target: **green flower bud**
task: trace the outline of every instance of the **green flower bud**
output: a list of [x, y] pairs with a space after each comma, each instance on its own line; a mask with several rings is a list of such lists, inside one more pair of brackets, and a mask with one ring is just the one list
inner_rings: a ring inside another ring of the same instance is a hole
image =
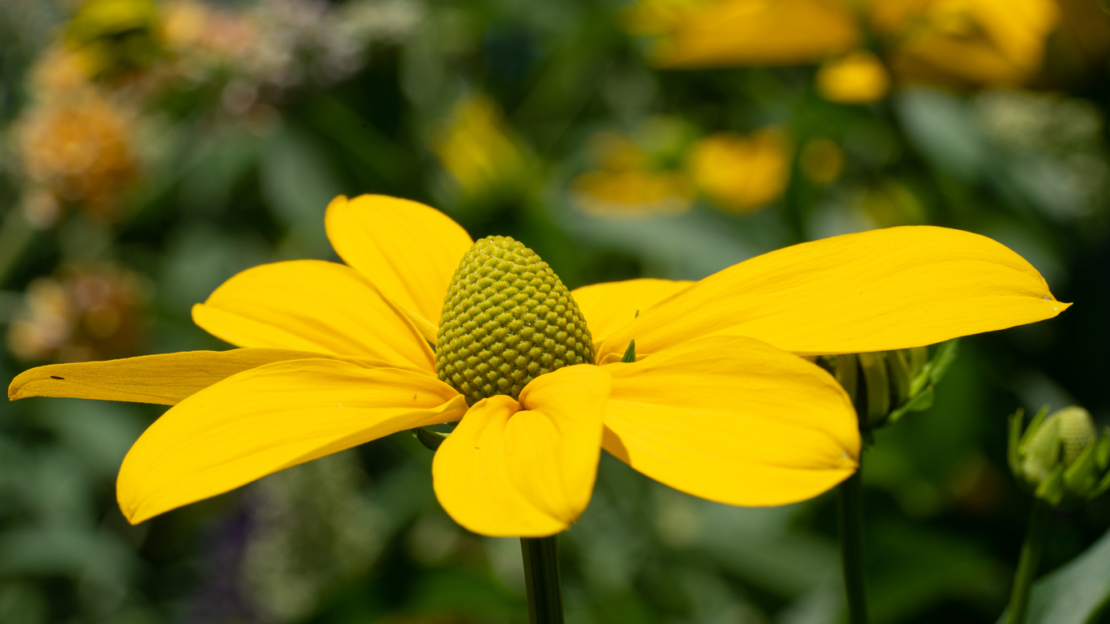
[[1110, 432], [1105, 432], [1100, 436], [1089, 413], [1083, 407], [1066, 407], [1046, 417], [1047, 408], [1041, 410], [1025, 431], [1021, 433], [1022, 411], [1011, 417], [1009, 455], [1011, 468], [1017, 478], [1034, 492], [1037, 497], [1053, 505], [1071, 505], [1094, 498], [1110, 487]]
[[593, 342], [584, 318], [569, 291], [552, 270], [534, 251], [509, 237], [489, 237], [477, 241], [463, 257], [454, 275], [445, 300], [437, 337], [436, 364], [438, 377], [464, 395], [470, 405], [494, 395], [506, 395], [516, 398], [532, 379], [562, 367], [594, 361]]
[[868, 431], [896, 421], [910, 411], [921, 411], [931, 407], [933, 400], [933, 386], [938, 383], [955, 357], [957, 343], [953, 340], [939, 346], [931, 360], [926, 346], [894, 351], [839, 355], [819, 358], [819, 363], [836, 376], [856, 406], [862, 431]]

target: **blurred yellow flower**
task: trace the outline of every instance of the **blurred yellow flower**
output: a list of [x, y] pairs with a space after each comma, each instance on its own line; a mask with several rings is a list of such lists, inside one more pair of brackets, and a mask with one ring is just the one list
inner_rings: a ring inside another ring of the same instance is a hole
[[955, 80], [977, 85], [1016, 85], [1027, 81], [1041, 66], [1047, 37], [1057, 24], [1059, 10], [1054, 0], [936, 0], [924, 3], [912, 0], [895, 1], [871, 0], [877, 28], [898, 42], [890, 58], [894, 71], [909, 81], [946, 81]]
[[678, 214], [689, 210], [695, 195], [693, 186], [683, 173], [672, 171], [655, 171], [629, 170], [625, 171], [603, 171], [587, 172], [576, 177], [572, 183], [572, 191], [578, 204], [583, 210], [595, 214], [615, 216], [623, 215]]
[[144, 67], [154, 60], [160, 49], [160, 39], [157, 7], [152, 0], [86, 0], [80, 4], [76, 13], [65, 27], [65, 41], [68, 48], [79, 54], [90, 77], [94, 77]]
[[[1057, 24], [1058, 10], [1053, 0], [871, 0], [859, 4], [845, 0], [709, 0], [682, 2], [662, 0], [642, 0], [629, 11], [625, 26], [631, 33], [657, 36], [650, 57], [661, 67], [702, 67], [814, 63], [847, 54], [861, 46], [864, 28], [871, 28], [882, 41], [890, 67], [899, 78], [914, 81], [955, 81], [981, 85], [1014, 84], [1028, 79], [1040, 66], [1047, 36]], [[835, 101], [864, 102], [879, 98], [886, 88], [881, 65], [855, 53], [840, 62], [832, 61], [822, 69], [822, 92]]]
[[[607, 131], [598, 133], [591, 138], [590, 147], [593, 159], [599, 166], [598, 170], [584, 172], [571, 181], [571, 192], [576, 204], [585, 211], [593, 214], [616, 216], [635, 216], [659, 214], [678, 214], [686, 211], [691, 207], [696, 195], [694, 185], [683, 171], [665, 165], [665, 154], [654, 154], [627, 135], [620, 133]], [[654, 146], [664, 152], [674, 148], [676, 128], [670, 127], [666, 120], [658, 120], [645, 129], [643, 143], [663, 143]]]
[[663, 0], [645, 0], [631, 8], [626, 17], [626, 25], [633, 33], [660, 35], [651, 54], [655, 62], [664, 67], [694, 67], [806, 63], [847, 52], [858, 45], [860, 33], [854, 17], [839, 0], [710, 0], [683, 2]]
[[764, 207], [778, 199], [786, 188], [790, 175], [792, 149], [789, 140], [780, 129], [767, 128], [745, 136], [729, 133], [717, 133], [700, 140], [692, 147], [688, 156], [687, 167], [698, 188], [715, 204], [726, 211], [744, 213]]
[[441, 130], [432, 137], [432, 147], [443, 166], [466, 196], [484, 197], [518, 189], [530, 181], [531, 158], [524, 145], [512, 132], [496, 102], [484, 94], [472, 94], [459, 99]]
[[[334, 199], [325, 215], [328, 237], [347, 265], [316, 261], [291, 261], [259, 266], [234, 276], [192, 311], [196, 324], [240, 348], [222, 352], [186, 352], [93, 363], [44, 366], [21, 373], [9, 386], [9, 398], [64, 396], [174, 405], [141, 436], [123, 460], [117, 485], [119, 506], [132, 523], [246, 484], [274, 472], [396, 432], [462, 419], [436, 452], [432, 474], [437, 497], [451, 517], [472, 531], [494, 536], [538, 536], [554, 534], [575, 522], [590, 500], [601, 447], [639, 471], [681, 491], [715, 501], [748, 506], [778, 505], [814, 497], [855, 472], [860, 449], [859, 431], [850, 399], [832, 376], [797, 355], [869, 352], [913, 347], [1054, 317], [1069, 306], [1054, 300], [1041, 275], [1018, 255], [990, 239], [960, 231], [929, 227], [893, 228], [824, 239], [765, 254], [694, 283], [644, 279], [585, 287], [570, 294], [532, 251], [507, 238], [514, 255], [489, 253], [448, 217], [422, 204], [380, 196]], [[587, 341], [594, 363], [555, 367], [550, 374], [512, 367], [558, 357], [566, 339], [554, 322], [573, 309], [572, 331]], [[469, 406], [471, 392], [446, 363], [465, 363], [467, 378], [500, 387], [534, 374], [517, 397], [493, 392]], [[510, 273], [540, 287], [516, 289], [503, 277]]]
[[40, 278], [29, 284], [25, 297], [25, 306], [8, 328], [8, 345], [12, 353], [22, 360], [74, 362], [131, 356], [138, 350], [141, 335], [141, 319], [145, 308], [146, 296], [140, 279], [134, 273], [119, 267], [94, 265], [63, 268], [56, 277]]
[[817, 88], [822, 97], [831, 101], [852, 104], [869, 103], [883, 98], [888, 92], [890, 85], [890, 77], [882, 62], [873, 54], [867, 51], [857, 50], [842, 57], [826, 60], [819, 68], [816, 79]]

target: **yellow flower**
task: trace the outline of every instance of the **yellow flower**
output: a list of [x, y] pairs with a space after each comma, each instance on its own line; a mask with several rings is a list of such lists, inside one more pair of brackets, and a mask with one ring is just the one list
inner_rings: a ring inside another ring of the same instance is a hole
[[890, 78], [885, 68], [879, 59], [869, 52], [860, 50], [853, 52], [843, 57], [827, 61], [819, 68], [816, 81], [818, 90], [823, 97], [834, 102], [862, 104], [876, 101], [885, 96], [889, 88]]
[[496, 103], [486, 95], [472, 95], [459, 99], [444, 127], [433, 140], [433, 149], [444, 167], [465, 194], [480, 197], [511, 191], [526, 183], [531, 165], [528, 152], [519, 140], [514, 136]]
[[[807, 63], [850, 51], [859, 44], [860, 34], [854, 15], [838, 0], [720, 0], [683, 4], [647, 0], [635, 6], [629, 16], [630, 31], [662, 35], [652, 53], [654, 61], [665, 67], [694, 67]], [[662, 4], [669, 10], [661, 11]]]
[[159, 53], [158, 8], [152, 0], [85, 0], [65, 28], [65, 41], [68, 48], [79, 55], [90, 77], [129, 71], [149, 65]]
[[888, 52], [887, 60], [898, 77], [915, 81], [1008, 85], [1026, 81], [1040, 66], [1048, 33], [1056, 26], [1059, 11], [1053, 0], [870, 0], [857, 8], [847, 0], [710, 0], [683, 2], [672, 0], [641, 0], [630, 12], [625, 25], [630, 32], [658, 36], [650, 55], [655, 63], [664, 68], [799, 64], [816, 63], [850, 53], [846, 60], [834, 61], [821, 71], [822, 92], [835, 101], [859, 103], [875, 100], [886, 92], [885, 68], [860, 49], [864, 27], [870, 27]]
[[584, 211], [594, 214], [613, 216], [636, 216], [666, 214], [681, 214], [689, 209], [694, 199], [694, 188], [683, 174], [671, 171], [627, 170], [623, 171], [594, 171], [581, 174], [573, 180], [572, 188], [576, 202]]
[[686, 147], [686, 128], [671, 119], [662, 118], [652, 120], [641, 128], [635, 137], [612, 131], [599, 132], [590, 139], [590, 146], [597, 169], [579, 174], [571, 182], [572, 198], [581, 209], [592, 214], [611, 216], [640, 216], [680, 214], [690, 209], [696, 196], [696, 189], [686, 173], [675, 168], [678, 153]]
[[[549, 319], [579, 309], [595, 362], [565, 367], [532, 378], [516, 399], [499, 393], [469, 405], [461, 392], [437, 376], [436, 352], [459, 355], [458, 346], [484, 340], [469, 326], [465, 335], [442, 333], [463, 315], [487, 314], [480, 327], [502, 318], [481, 300], [446, 296], [464, 280], [486, 287], [494, 280], [462, 261], [481, 246], [446, 216], [422, 204], [379, 196], [334, 199], [326, 215], [327, 234], [346, 265], [317, 261], [291, 261], [259, 266], [232, 277], [193, 311], [195, 323], [240, 348], [222, 352], [192, 352], [35, 368], [14, 379], [8, 397], [58, 396], [133, 401], [174, 405], [140, 437], [123, 461], [117, 486], [120, 507], [131, 523], [240, 486], [273, 472], [392, 433], [432, 424], [461, 421], [434, 456], [434, 489], [445, 510], [465, 528], [488, 535], [537, 536], [554, 534], [573, 523], [589, 502], [601, 446], [640, 472], [686, 493], [735, 505], [777, 505], [810, 498], [854, 472], [861, 446], [849, 398], [830, 375], [798, 356], [900, 349], [1051, 318], [1063, 310], [1034, 268], [1003, 245], [975, 234], [933, 227], [906, 227], [842, 236], [790, 247], [749, 260], [694, 283], [646, 279], [590, 286], [531, 309]], [[500, 341], [540, 332], [539, 321], [526, 319], [527, 327], [491, 333]], [[528, 257], [553, 293], [566, 290], [538, 258]], [[634, 338], [637, 362], [620, 362]], [[499, 296], [529, 299], [534, 293], [503, 290]]]
[[915, 81], [957, 80], [970, 83], [1005, 86], [1023, 83], [1039, 69], [1043, 58], [1046, 38], [1057, 25], [1059, 9], [1053, 0], [935, 0], [924, 4], [911, 0], [884, 2], [874, 1], [877, 26], [899, 41], [891, 58], [891, 65], [898, 74]]
[[688, 169], [699, 188], [717, 205], [730, 212], [749, 213], [766, 206], [781, 197], [789, 180], [792, 152], [791, 144], [781, 130], [770, 128], [755, 132], [748, 136], [741, 136], [730, 133], [718, 133], [702, 139], [694, 145], [688, 156]]

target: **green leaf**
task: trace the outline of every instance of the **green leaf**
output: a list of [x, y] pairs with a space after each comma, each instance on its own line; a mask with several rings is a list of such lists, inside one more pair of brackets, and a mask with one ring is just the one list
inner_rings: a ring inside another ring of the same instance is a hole
[[[1100, 612], [1110, 601], [1110, 530], [1098, 541], [1070, 563], [1047, 575], [1033, 585], [1025, 624], [1094, 624]], [[997, 624], [1007, 624], [1007, 616], [1004, 612]]]
[[635, 343], [634, 339], [630, 340], [629, 344], [621, 360], [622, 363], [632, 363], [636, 362]]
[[933, 385], [937, 384], [941, 381], [948, 369], [955, 360], [958, 353], [958, 339], [954, 339], [941, 344], [927, 367], [930, 371], [930, 379]]
[[1066, 470], [1064, 474], [1065, 489], [1070, 493], [1083, 495], [1091, 492], [1097, 479], [1096, 470], [1095, 444], [1089, 444]]
[[1096, 458], [1098, 469], [1102, 471], [1110, 467], [1110, 428], [1104, 428], [1101, 435], [1096, 443]]
[[1064, 465], [1061, 463], [1056, 465], [1047, 478], [1042, 482], [1038, 486], [1035, 492], [1035, 496], [1055, 506], [1059, 505], [1063, 498], [1065, 492], [1063, 476], [1064, 472]]
[[930, 386], [920, 392], [909, 401], [890, 414], [889, 422], [896, 422], [907, 413], [912, 412], [923, 411], [931, 407], [934, 401], [935, 395], [933, 388]]
[[1024, 453], [1029, 442], [1033, 436], [1043, 423], [1048, 414], [1049, 406], [1045, 404], [1034, 417], [1026, 429], [1019, 443], [1019, 451]]
[[932, 358], [920, 366], [919, 372], [913, 377], [909, 390], [909, 396], [915, 396], [926, 387], [931, 385], [935, 386], [943, 377], [956, 358], [958, 351], [958, 339], [954, 339], [939, 345]]
[[1110, 490], [1110, 472], [1107, 472], [1103, 477], [1099, 484], [1095, 487], [1089, 498], [1091, 500], [1100, 496], [1108, 490]]

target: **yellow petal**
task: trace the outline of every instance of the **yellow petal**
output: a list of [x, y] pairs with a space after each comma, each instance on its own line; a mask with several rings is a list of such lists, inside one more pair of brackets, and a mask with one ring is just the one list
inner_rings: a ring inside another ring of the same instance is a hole
[[171, 405], [234, 374], [277, 361], [321, 357], [316, 353], [256, 348], [225, 351], [198, 351], [145, 356], [108, 361], [47, 365], [28, 370], [17, 376], [9, 386], [8, 395], [10, 400], [34, 397], [64, 397], [149, 403]]
[[698, 67], [808, 63], [828, 56], [846, 52], [856, 46], [860, 37], [859, 28], [850, 8], [838, 0], [725, 0], [704, 4], [676, 22], [673, 32], [662, 40], [655, 52], [654, 59], [658, 64], [668, 67]]
[[307, 260], [274, 263], [255, 267], [239, 273], [220, 286], [204, 303], [193, 307], [193, 321], [209, 333], [236, 346], [301, 350], [325, 354], [367, 358], [394, 366], [434, 370], [434, 354], [419, 331], [352, 268], [333, 263]]
[[924, 346], [957, 337], [1001, 329], [1052, 318], [1071, 305], [1056, 301], [1041, 275], [1015, 252], [988, 238], [964, 231], [915, 225], [851, 234], [797, 245], [759, 256], [714, 274], [681, 293], [650, 308], [611, 336], [598, 360], [603, 361], [634, 337], [638, 353], [652, 353], [686, 340], [722, 333], [749, 336], [798, 354], [856, 353]]
[[435, 493], [444, 509], [464, 528], [483, 535], [533, 537], [552, 535], [569, 527], [588, 505], [596, 475], [602, 432], [602, 411], [611, 386], [608, 372], [590, 364], [564, 368], [533, 380], [521, 393], [519, 403], [508, 396], [495, 396], [477, 403], [437, 451], [433, 464]]
[[856, 417], [849, 398], [833, 378], [814, 364], [755, 340], [741, 337], [719, 336], [686, 343], [632, 364], [608, 364], [613, 379], [611, 396], [605, 410], [605, 449], [642, 473], [676, 489], [706, 499], [735, 505], [756, 506], [780, 505], [808, 499], [836, 485], [855, 471], [860, 448]]
[[[633, 321], [639, 312], [672, 295], [690, 286], [693, 282], [646, 278], [592, 285], [573, 290], [572, 295], [586, 319], [587, 326], [591, 333], [595, 347], [597, 353], [608, 336], [624, 325]], [[627, 349], [627, 342], [623, 345], [614, 345], [614, 349]]]
[[366, 367], [354, 363], [327, 359], [309, 359], [273, 363], [234, 375], [179, 402], [145, 431], [124, 459], [117, 482], [117, 495], [122, 512], [134, 524], [169, 510], [234, 489], [265, 475], [393, 433], [411, 428], [459, 419], [465, 410], [465, 400], [450, 387], [426, 373], [410, 370]]
[[327, 234], [333, 246], [346, 263], [355, 268], [386, 297], [412, 316], [427, 339], [434, 344], [441, 312], [450, 281], [463, 255], [473, 243], [465, 230], [441, 212], [417, 202], [379, 195], [363, 195], [350, 200], [340, 195], [328, 207], [326, 217]]

